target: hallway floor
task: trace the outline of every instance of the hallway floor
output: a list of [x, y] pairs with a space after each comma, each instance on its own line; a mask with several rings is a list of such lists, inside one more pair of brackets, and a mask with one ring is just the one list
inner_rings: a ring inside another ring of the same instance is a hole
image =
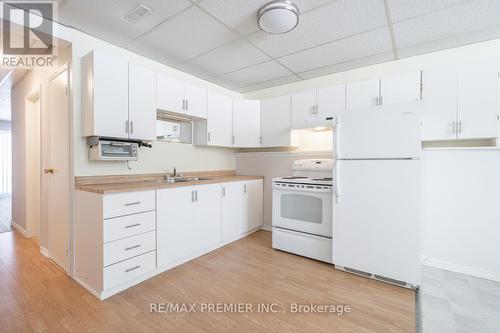
[[11, 231], [11, 210], [12, 202], [11, 197], [4, 197], [0, 198], [0, 233], [5, 232]]

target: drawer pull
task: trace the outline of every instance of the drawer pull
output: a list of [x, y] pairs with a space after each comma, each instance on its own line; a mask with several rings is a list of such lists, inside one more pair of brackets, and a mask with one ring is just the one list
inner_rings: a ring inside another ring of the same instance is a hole
[[125, 226], [125, 228], [128, 228], [126, 229], [136, 227], [141, 225], [141, 223], [137, 223], [135, 224]]
[[141, 245], [136, 245], [129, 247], [125, 248], [126, 252], [127, 251], [141, 247]]
[[125, 206], [129, 206], [138, 205], [142, 203], [139, 201], [137, 202], [126, 203]]
[[125, 270], [126, 274], [127, 273], [140, 268], [142, 267], [139, 265], [136, 266]]

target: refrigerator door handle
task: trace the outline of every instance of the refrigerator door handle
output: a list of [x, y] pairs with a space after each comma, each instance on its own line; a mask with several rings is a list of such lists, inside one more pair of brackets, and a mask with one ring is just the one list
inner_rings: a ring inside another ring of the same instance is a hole
[[340, 127], [341, 129], [340, 123], [341, 125], [340, 119], [341, 118], [337, 117], [335, 119], [335, 142], [335, 159], [337, 160], [341, 158], [340, 155]]
[[340, 203], [341, 199], [340, 182], [340, 166], [341, 160], [337, 159], [335, 162], [335, 190], [334, 188], [335, 193], [335, 197], [336, 203]]

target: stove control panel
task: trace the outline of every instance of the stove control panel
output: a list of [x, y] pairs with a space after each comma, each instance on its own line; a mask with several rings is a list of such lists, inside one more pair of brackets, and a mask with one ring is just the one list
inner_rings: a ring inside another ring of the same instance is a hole
[[334, 159], [300, 159], [302, 160], [298, 160], [294, 161], [293, 166], [293, 170], [305, 170], [324, 171], [333, 170], [334, 163]]

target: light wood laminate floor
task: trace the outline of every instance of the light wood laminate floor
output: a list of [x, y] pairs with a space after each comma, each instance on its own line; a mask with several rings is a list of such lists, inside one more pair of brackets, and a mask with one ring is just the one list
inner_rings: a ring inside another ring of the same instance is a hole
[[[41, 255], [33, 242], [24, 238], [17, 232], [0, 234], [0, 332], [7, 332], [184, 332], [406, 332], [414, 332], [414, 293], [408, 290], [334, 270], [330, 265], [271, 249], [271, 233], [261, 231], [150, 279], [101, 303]], [[183, 313], [150, 314], [150, 303], [208, 303], [277, 303], [285, 313]], [[349, 304], [352, 308], [351, 313], [340, 316], [336, 314], [293, 314], [288, 310], [291, 303], [310, 304]]]

